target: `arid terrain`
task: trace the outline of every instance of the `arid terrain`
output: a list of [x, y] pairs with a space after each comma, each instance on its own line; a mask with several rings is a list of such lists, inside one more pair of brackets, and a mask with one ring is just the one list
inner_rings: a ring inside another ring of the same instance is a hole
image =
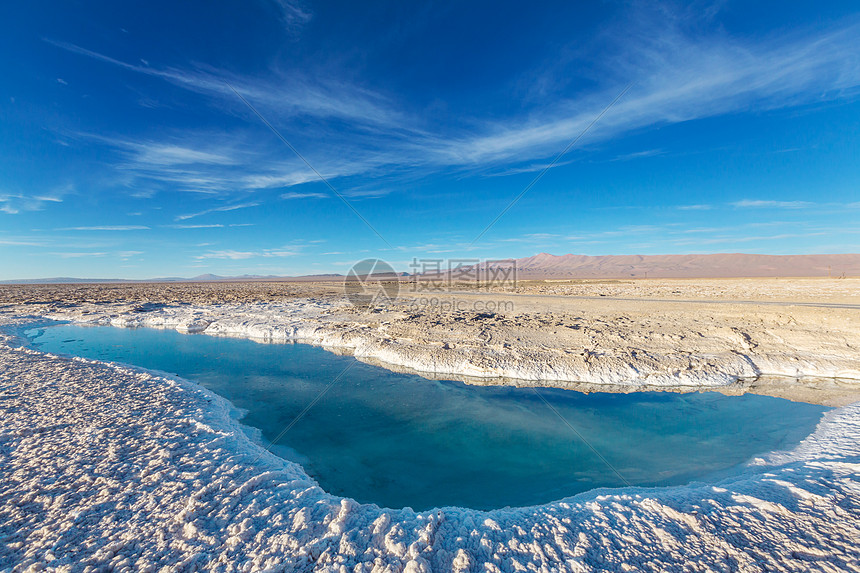
[[627, 390], [655, 387], [679, 390], [714, 386], [728, 392], [755, 391], [836, 405], [854, 401], [860, 378], [860, 279], [747, 279], [549, 280], [524, 281], [499, 287], [460, 282], [438, 291], [428, 284], [400, 283], [398, 298], [359, 308], [349, 303], [340, 282], [233, 282], [7, 286], [0, 289], [0, 311], [17, 315], [26, 314], [87, 323], [166, 327], [211, 334], [248, 337], [268, 341], [300, 340], [328, 347], [390, 368], [412, 370], [428, 376], [456, 378], [479, 384], [531, 384], [588, 390], [592, 388]]
[[[0, 291], [0, 560], [21, 571], [39, 568], [70, 570], [81, 564], [100, 570], [158, 570], [163, 565], [214, 570], [474, 571], [484, 562], [488, 571], [557, 570], [586, 571], [676, 570], [680, 563], [696, 563], [704, 570], [785, 571], [858, 569], [857, 489], [860, 382], [860, 281], [853, 279], [715, 279], [711, 280], [535, 281], [499, 288], [457, 284], [448, 292], [416, 292], [402, 284], [399, 298], [359, 308], [348, 302], [339, 283], [237, 283], [7, 286]], [[813, 433], [791, 450], [761, 454], [721, 481], [672, 487], [599, 489], [540, 506], [482, 511], [448, 506], [424, 512], [362, 504], [326, 493], [295, 463], [273, 456], [245, 434], [228, 402], [191, 381], [122, 365], [44, 353], [24, 346], [15, 333], [49, 319], [120, 326], [146, 326], [274, 342], [300, 340], [396, 369], [413, 369], [428, 377], [461, 378], [471, 383], [532, 385], [623, 392], [639, 390], [753, 392], [842, 407], [826, 412]]]

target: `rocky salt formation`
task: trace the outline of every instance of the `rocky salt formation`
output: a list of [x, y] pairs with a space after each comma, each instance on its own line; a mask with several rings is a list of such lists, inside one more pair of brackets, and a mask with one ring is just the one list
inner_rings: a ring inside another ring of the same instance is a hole
[[[244, 433], [230, 404], [193, 383], [130, 367], [36, 352], [10, 334], [0, 334], [0, 570], [108, 570], [315, 571], [679, 571], [693, 563], [704, 570], [788, 571], [860, 569], [860, 402], [827, 412], [816, 431], [792, 451], [767, 454], [721, 482], [674, 487], [596, 490], [543, 506], [481, 512], [457, 507], [423, 512], [364, 505], [325, 493], [297, 465], [269, 454]], [[576, 283], [525, 283], [508, 292], [465, 291], [441, 295], [437, 301], [465, 301], [468, 308], [418, 305], [407, 298], [375, 309], [356, 309], [343, 300], [337, 285], [257, 284], [51, 286], [9, 287], [0, 290], [0, 331], [12, 332], [50, 318], [83, 323], [157, 327], [269, 341], [304, 340], [394, 367], [423, 369], [428, 375], [466, 374], [472, 382], [509, 383], [505, 375], [531, 379], [517, 383], [582, 387], [626, 390], [660, 385], [667, 389], [722, 386], [737, 378], [769, 373], [807, 377], [768, 388], [777, 394], [847, 404], [858, 387], [858, 284], [848, 281], [665, 281]], [[514, 302], [514, 306], [488, 312], [474, 307], [489, 300]]]
[[[860, 568], [860, 403], [827, 413], [814, 434], [790, 452], [777, 452], [755, 460], [739, 474], [718, 483], [680, 487], [597, 490], [544, 506], [483, 512], [459, 508], [442, 508], [425, 512], [365, 505], [324, 493], [297, 465], [271, 455], [246, 437], [227, 402], [193, 383], [123, 366], [45, 354], [20, 346], [21, 341], [2, 334], [0, 348], [0, 570], [49, 570], [366, 571], [660, 571], [680, 569], [692, 563], [705, 570], [784, 571], [812, 570], [843, 571]], [[0, 318], [6, 328], [33, 323], [19, 319]]]
[[[271, 300], [208, 304], [132, 302], [125, 300], [66, 302], [60, 304], [41, 301], [25, 309], [51, 319], [90, 324], [155, 327], [276, 342], [295, 340], [350, 352], [360, 359], [438, 376], [454, 375], [504, 383], [504, 378], [531, 381], [549, 386], [568, 387], [576, 383], [669, 387], [715, 387], [763, 375], [860, 379], [860, 308], [847, 301], [823, 302], [809, 295], [799, 302], [764, 300], [670, 300], [624, 296], [591, 298], [542, 294], [545, 283], [534, 288], [538, 293], [453, 293], [436, 295], [427, 304], [428, 297], [408, 295], [391, 304], [370, 309], [355, 308], [335, 292], [310, 294], [302, 290]], [[484, 310], [491, 302], [494, 310]]]

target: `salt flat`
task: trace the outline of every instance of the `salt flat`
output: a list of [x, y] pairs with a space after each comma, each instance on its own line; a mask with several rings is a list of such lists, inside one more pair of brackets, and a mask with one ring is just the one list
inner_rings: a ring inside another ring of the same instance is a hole
[[5, 291], [8, 312], [23, 312], [83, 323], [162, 327], [263, 340], [300, 340], [355, 354], [360, 359], [437, 376], [459, 376], [478, 383], [507, 383], [507, 379], [564, 387], [586, 384], [646, 387], [716, 387], [764, 375], [821, 377], [830, 380], [860, 380], [860, 279], [713, 279], [707, 280], [583, 281], [530, 281], [514, 287], [480, 289], [459, 284], [453, 292], [413, 291], [409, 285], [401, 285], [401, 297], [394, 302], [370, 309], [353, 307], [344, 297], [339, 283], [225, 283], [177, 285], [30, 286]]
[[[7, 334], [0, 341], [0, 565], [11, 568], [114, 569], [298, 570], [357, 571], [684, 570], [696, 562], [701, 570], [850, 570], [860, 567], [860, 406], [851, 403], [826, 414], [815, 433], [791, 452], [775, 452], [752, 461], [745, 470], [719, 483], [679, 487], [597, 490], [544, 506], [483, 512], [449, 507], [421, 513], [362, 505], [324, 493], [298, 466], [265, 453], [243, 433], [227, 403], [192, 383], [122, 366], [44, 354], [20, 346], [20, 341]], [[789, 392], [827, 391], [825, 402], [844, 404], [855, 400], [860, 360], [857, 345], [860, 280], [745, 280], [528, 283], [503, 291], [462, 288], [460, 292], [435, 294], [439, 301], [464, 301], [468, 308], [417, 305], [407, 298], [377, 309], [356, 309], [342, 299], [335, 284], [236, 284], [9, 287], [0, 291], [2, 327], [15, 329], [46, 317], [92, 323], [151, 326], [270, 340], [302, 339], [390, 365], [421, 370], [431, 375], [458, 374], [490, 383], [506, 383], [509, 376], [557, 386], [612, 384], [611, 388], [732, 386], [736, 378], [778, 373], [798, 378], [780, 387]], [[474, 302], [511, 301], [515, 306], [491, 311], [475, 309]]]

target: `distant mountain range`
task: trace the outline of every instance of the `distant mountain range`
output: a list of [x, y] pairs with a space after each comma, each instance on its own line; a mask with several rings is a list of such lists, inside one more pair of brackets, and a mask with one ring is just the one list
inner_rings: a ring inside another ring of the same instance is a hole
[[[560, 256], [543, 253], [511, 261], [516, 265], [517, 279], [568, 279], [633, 278], [704, 278], [860, 276], [860, 254], [774, 255], [745, 254], [741, 253], [673, 255], [615, 255], [593, 256], [570, 254]], [[226, 276], [203, 274], [191, 278], [167, 277], [142, 280], [112, 279], [97, 279], [62, 277], [0, 281], [0, 284], [55, 284], [161, 282], [230, 282], [253, 281], [300, 281], [305, 282], [343, 280], [342, 274], [326, 274], [299, 276], [252, 275]]]
[[527, 278], [692, 278], [795, 277], [860, 276], [860, 254], [782, 255], [765, 255], [736, 253], [718, 254], [662, 255], [622, 255], [590, 256], [570, 254], [558, 256], [545, 253], [516, 260], [517, 277], [521, 279]]

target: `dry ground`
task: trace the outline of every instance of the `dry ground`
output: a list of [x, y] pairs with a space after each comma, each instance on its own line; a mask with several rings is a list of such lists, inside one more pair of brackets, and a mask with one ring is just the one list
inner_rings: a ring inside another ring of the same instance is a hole
[[[0, 286], [0, 312], [107, 320], [155, 312], [192, 315], [204, 326], [219, 320], [218, 305], [255, 309], [244, 313], [245, 322], [266, 322], [266, 313], [283, 304], [311, 301], [321, 308], [300, 319], [313, 327], [315, 343], [346, 348], [363, 359], [395, 368], [413, 368], [431, 376], [458, 377], [477, 383], [530, 383], [582, 389], [603, 388], [683, 387], [722, 384], [741, 378], [746, 381], [725, 391], [759, 391], [808, 400], [812, 387], [817, 401], [834, 405], [856, 400], [860, 374], [860, 279], [754, 279], [551, 280], [521, 282], [514, 286], [458, 284], [440, 292], [402, 282], [398, 300], [365, 308], [351, 306], [345, 299], [341, 282], [239, 282]], [[805, 378], [802, 384], [772, 381], [760, 374]], [[277, 328], [277, 318], [270, 319], [271, 327]]]

